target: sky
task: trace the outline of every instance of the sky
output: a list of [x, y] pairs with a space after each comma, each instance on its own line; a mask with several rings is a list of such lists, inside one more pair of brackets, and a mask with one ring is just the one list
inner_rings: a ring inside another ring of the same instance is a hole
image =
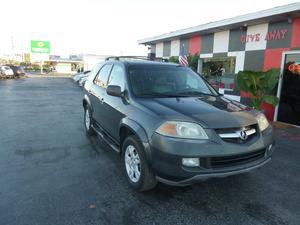
[[0, 54], [11, 54], [13, 44], [15, 53], [29, 52], [30, 46], [30, 40], [41, 40], [50, 41], [51, 47], [51, 54], [65, 56], [69, 54], [77, 54], [84, 53], [104, 55], [146, 55], [147, 51], [147, 47], [137, 44], [137, 40], [158, 35], [185, 28], [261, 10], [296, 2], [297, 0], [187, 0], [112, 0], [105, 1], [99, 0], [12, 0], [2, 0], [0, 18], [1, 23], [0, 44]]

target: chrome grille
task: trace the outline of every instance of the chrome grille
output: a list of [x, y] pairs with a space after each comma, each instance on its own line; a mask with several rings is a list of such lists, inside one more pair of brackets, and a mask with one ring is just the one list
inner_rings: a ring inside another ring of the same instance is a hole
[[234, 143], [244, 143], [248, 141], [257, 135], [258, 128], [256, 124], [248, 126], [239, 128], [225, 128], [217, 129], [216, 131], [217, 133], [223, 141]]

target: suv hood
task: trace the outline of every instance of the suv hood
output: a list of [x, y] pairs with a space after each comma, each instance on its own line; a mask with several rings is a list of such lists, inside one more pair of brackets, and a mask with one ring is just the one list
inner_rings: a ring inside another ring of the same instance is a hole
[[149, 110], [165, 120], [172, 120], [196, 122], [207, 128], [226, 128], [241, 127], [251, 125], [257, 123], [255, 116], [255, 112], [251, 109], [235, 101], [230, 100], [222, 96], [203, 96], [199, 97], [189, 97], [165, 98], [139, 99], [139, 103]]

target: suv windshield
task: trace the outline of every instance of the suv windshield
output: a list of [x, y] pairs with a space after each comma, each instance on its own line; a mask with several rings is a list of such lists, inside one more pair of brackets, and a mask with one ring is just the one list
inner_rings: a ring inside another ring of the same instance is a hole
[[185, 97], [205, 95], [217, 95], [219, 94], [202, 79], [199, 75], [188, 68], [179, 66], [178, 67], [172, 66], [130, 66], [129, 69], [129, 78], [132, 89], [135, 96], [140, 97]]

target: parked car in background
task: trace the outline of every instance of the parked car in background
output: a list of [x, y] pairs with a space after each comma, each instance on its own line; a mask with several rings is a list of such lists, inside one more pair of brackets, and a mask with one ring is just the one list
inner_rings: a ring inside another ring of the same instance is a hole
[[86, 71], [85, 71], [81, 73], [75, 74], [73, 77], [73, 81], [75, 82], [79, 82], [80, 78], [89, 76], [87, 74], [92, 71], [88, 70]]
[[79, 86], [83, 87], [85, 83], [88, 78], [88, 77], [90, 74], [90, 72], [85, 74], [87, 75], [82, 77], [81, 77], [78, 82]]
[[0, 74], [2, 75], [9, 76], [13, 76], [14, 74], [13, 70], [8, 66], [0, 66]]
[[144, 191], [153, 188], [158, 181], [171, 185], [182, 186], [210, 178], [224, 177], [247, 172], [260, 167], [269, 162], [274, 148], [274, 141], [272, 128], [263, 113], [226, 98], [220, 94], [201, 76], [185, 66], [169, 63], [164, 63], [142, 60], [123, 60], [119, 57], [114, 60], [109, 59], [105, 62], [96, 65], [87, 80], [84, 87], [85, 91], [83, 101], [85, 130], [88, 135], [97, 134], [117, 152], [122, 156], [123, 170], [131, 187], [139, 191]]
[[25, 73], [23, 67], [19, 66], [11, 65], [5, 65], [8, 66], [13, 70], [14, 74], [14, 75], [18, 76], [22, 76], [26, 74]]

